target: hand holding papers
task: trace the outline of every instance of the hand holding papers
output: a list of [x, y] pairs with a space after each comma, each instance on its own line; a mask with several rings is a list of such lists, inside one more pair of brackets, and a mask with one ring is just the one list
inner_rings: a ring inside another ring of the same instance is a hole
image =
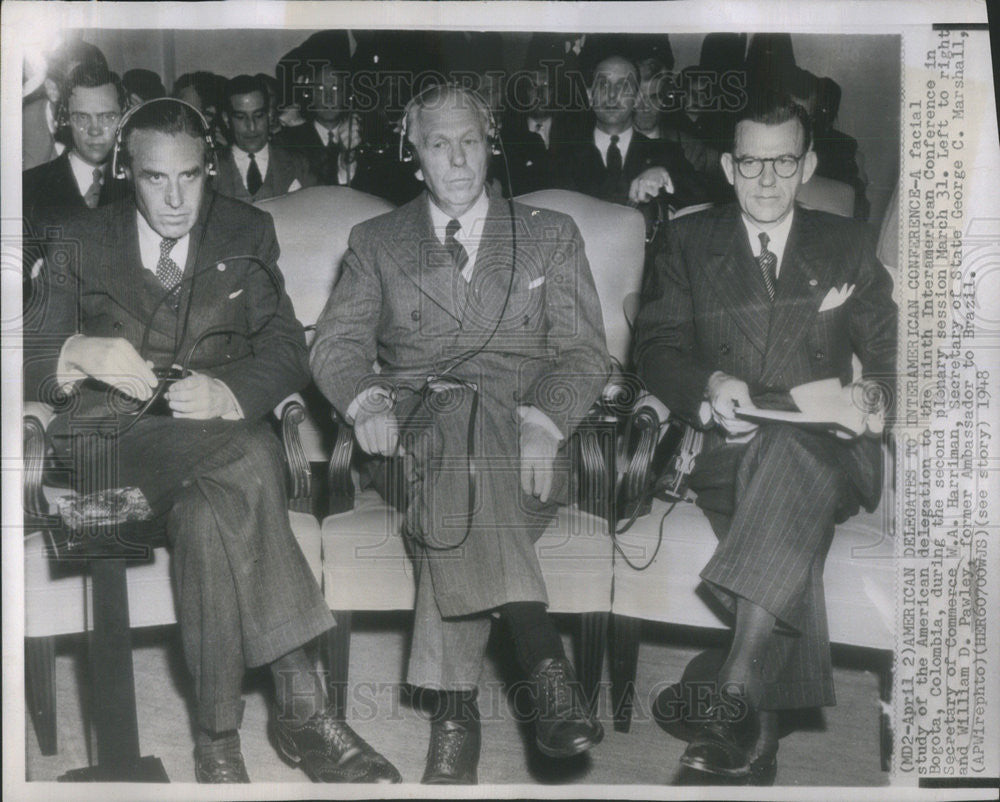
[[800, 385], [789, 392], [799, 411], [791, 411], [755, 408], [737, 408], [734, 415], [746, 421], [758, 423], [783, 422], [831, 432], [844, 439], [850, 439], [866, 433], [880, 434], [884, 427], [884, 405], [879, 405], [873, 410], [865, 397], [866, 385], [861, 381], [841, 387], [838, 379], [832, 378]]

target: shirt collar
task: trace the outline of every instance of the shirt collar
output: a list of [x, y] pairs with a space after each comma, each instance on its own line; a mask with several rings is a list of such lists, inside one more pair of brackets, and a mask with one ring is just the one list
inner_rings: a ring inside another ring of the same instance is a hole
[[[136, 211], [141, 264], [146, 269], [155, 273], [160, 256], [160, 243], [164, 238], [154, 230], [140, 212]], [[170, 257], [183, 271], [186, 264], [190, 241], [190, 232], [177, 240], [170, 252]]]
[[[611, 135], [594, 126], [594, 143], [600, 152], [605, 164], [607, 163], [607, 151], [611, 143]], [[618, 135], [618, 147], [624, 160], [625, 154], [627, 153], [633, 134], [633, 128], [630, 127]]]
[[[474, 240], [477, 245], [482, 235], [483, 227], [489, 208], [489, 200], [484, 187], [479, 197], [467, 211], [457, 218], [460, 225], [460, 229], [455, 238], [464, 244]], [[452, 218], [437, 206], [428, 192], [428, 202], [432, 226], [439, 241], [444, 244], [446, 227]]]
[[319, 121], [313, 121], [314, 126], [324, 147], [329, 143], [329, 136], [331, 129], [328, 128]]
[[779, 272], [795, 212], [794, 205], [792, 210], [780, 224], [766, 231], [741, 212], [741, 219], [746, 229], [752, 251], [755, 257], [759, 256], [761, 250], [760, 233], [767, 233], [769, 239], [768, 250], [775, 254], [777, 258], [777, 272]]
[[100, 169], [102, 173], [102, 180], [106, 178], [107, 174], [106, 165], [101, 165], [96, 167], [83, 160], [74, 150], [70, 150], [68, 158], [70, 166], [72, 171], [81, 195], [85, 195], [93, 183], [94, 179], [94, 169]]

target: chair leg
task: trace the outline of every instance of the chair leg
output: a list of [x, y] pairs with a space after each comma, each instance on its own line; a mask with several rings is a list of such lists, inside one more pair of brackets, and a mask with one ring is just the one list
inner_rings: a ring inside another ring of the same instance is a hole
[[878, 674], [879, 682], [880, 709], [879, 713], [880, 759], [881, 771], [890, 772], [893, 747], [893, 737], [890, 714], [892, 698], [893, 670], [892, 655], [883, 658]]
[[631, 724], [637, 672], [639, 641], [642, 619], [614, 614], [611, 621], [610, 666], [612, 693], [612, 704], [615, 731], [628, 732]]
[[609, 613], [590, 612], [581, 614], [575, 642], [575, 660], [577, 672], [584, 698], [590, 712], [593, 713], [597, 708], [603, 666]]
[[347, 710], [350, 645], [352, 617], [351, 611], [335, 611], [336, 626], [326, 632], [323, 638], [323, 646], [326, 654], [327, 682], [328, 696], [336, 715], [342, 719], [346, 718]]
[[48, 756], [57, 754], [55, 659], [55, 637], [25, 637], [25, 677], [28, 706], [42, 755]]

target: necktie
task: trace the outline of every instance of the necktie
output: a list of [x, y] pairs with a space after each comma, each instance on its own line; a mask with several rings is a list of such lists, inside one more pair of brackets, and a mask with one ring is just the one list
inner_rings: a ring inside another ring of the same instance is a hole
[[777, 258], [775, 254], [767, 249], [769, 242], [769, 236], [762, 231], [759, 235], [761, 246], [761, 250], [757, 259], [767, 290], [770, 300], [773, 301], [775, 297]]
[[452, 257], [458, 272], [462, 271], [468, 263], [468, 254], [463, 245], [456, 240], [455, 236], [461, 227], [458, 219], [451, 219], [446, 226], [446, 230], [445, 245]]
[[248, 192], [252, 196], [256, 194], [262, 186], [263, 180], [260, 170], [255, 158], [255, 154], [249, 153], [249, 159], [250, 161], [246, 177], [246, 184]]
[[97, 208], [103, 183], [103, 172], [101, 168], [94, 168], [93, 173], [93, 181], [84, 196], [84, 201], [89, 209]]
[[325, 183], [329, 185], [339, 185], [339, 153], [340, 149], [335, 137], [333, 129], [329, 129], [326, 147], [325, 160], [323, 168]]
[[612, 185], [617, 183], [621, 175], [622, 169], [622, 155], [618, 146], [619, 136], [612, 134], [606, 156], [608, 180]]
[[169, 253], [176, 243], [178, 239], [162, 238], [160, 245], [160, 257], [157, 264], [156, 271], [157, 278], [161, 283], [174, 297], [175, 305], [179, 292], [179, 286], [183, 273], [174, 260], [170, 258]]

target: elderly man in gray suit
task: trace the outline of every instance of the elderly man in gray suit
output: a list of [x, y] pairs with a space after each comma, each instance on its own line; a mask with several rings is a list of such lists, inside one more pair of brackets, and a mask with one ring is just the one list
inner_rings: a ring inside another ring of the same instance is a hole
[[530, 678], [537, 710], [536, 744], [543, 753], [561, 758], [581, 753], [599, 742], [604, 732], [585, 710], [559, 637], [545, 610], [547, 596], [534, 545], [566, 494], [565, 446], [572, 430], [598, 396], [609, 372], [600, 306], [579, 231], [569, 217], [507, 201], [488, 192], [485, 183], [494, 125], [488, 107], [476, 94], [455, 86], [435, 86], [417, 96], [406, 109], [403, 134], [417, 161], [427, 192], [399, 209], [353, 229], [341, 276], [319, 321], [310, 364], [320, 389], [353, 425], [359, 446], [371, 454], [406, 453], [408, 494], [404, 530], [415, 556], [418, 578], [415, 626], [407, 680], [435, 704], [423, 783], [476, 783], [480, 738], [476, 690], [493, 611], [508, 623], [519, 665]]
[[316, 184], [316, 179], [303, 156], [270, 143], [269, 88], [260, 76], [240, 75], [228, 81], [224, 91], [222, 117], [229, 129], [232, 145], [219, 154], [218, 173], [214, 180], [214, 189], [220, 194], [247, 202], [253, 202], [289, 193]]
[[[897, 314], [888, 272], [877, 262], [870, 232], [854, 221], [796, 206], [796, 194], [816, 168], [807, 113], [788, 99], [767, 98], [749, 106], [737, 126], [733, 148], [720, 161], [739, 203], [710, 209], [672, 223], [643, 291], [643, 305], [636, 322], [636, 366], [651, 392], [677, 415], [706, 432], [704, 448], [696, 460], [690, 480], [721, 541], [701, 576], [735, 616], [734, 641], [718, 674], [718, 692], [682, 759], [683, 766], [720, 777], [760, 783], [773, 781], [776, 766], [778, 710], [834, 704], [822, 575], [835, 524], [879, 502], [881, 469], [880, 422], [895, 368]], [[815, 431], [785, 423], [757, 423], [750, 417], [758, 406], [794, 410], [795, 387], [831, 379], [830, 408], [842, 410], [850, 432]], [[863, 378], [853, 382], [852, 355], [860, 358]]]

